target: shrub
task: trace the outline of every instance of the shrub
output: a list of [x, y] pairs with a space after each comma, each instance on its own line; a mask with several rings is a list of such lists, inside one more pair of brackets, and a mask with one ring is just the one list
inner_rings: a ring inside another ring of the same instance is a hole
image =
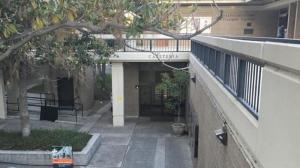
[[112, 75], [108, 74], [103, 77], [97, 76], [96, 79], [95, 96], [96, 101], [97, 100], [101, 100], [101, 101], [105, 100], [109, 100], [111, 99], [112, 85], [111, 76]]

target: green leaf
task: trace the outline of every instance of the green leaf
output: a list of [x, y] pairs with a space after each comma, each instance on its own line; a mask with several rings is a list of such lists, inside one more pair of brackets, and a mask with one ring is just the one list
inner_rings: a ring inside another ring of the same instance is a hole
[[34, 10], [35, 9], [38, 7], [38, 6], [35, 0], [31, 0], [31, 4]]

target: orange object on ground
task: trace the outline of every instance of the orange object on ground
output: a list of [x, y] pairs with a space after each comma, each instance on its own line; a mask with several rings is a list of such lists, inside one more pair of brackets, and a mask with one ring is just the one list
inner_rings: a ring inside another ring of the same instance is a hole
[[55, 159], [52, 159], [52, 163], [55, 164], [73, 164], [73, 159], [59, 158]]

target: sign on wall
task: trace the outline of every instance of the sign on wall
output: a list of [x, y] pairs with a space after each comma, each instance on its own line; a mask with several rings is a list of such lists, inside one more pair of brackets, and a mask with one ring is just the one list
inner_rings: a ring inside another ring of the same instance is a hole
[[165, 53], [156, 55], [152, 54], [148, 55], [148, 58], [151, 59], [158, 59], [166, 61], [166, 60], [179, 59], [179, 56], [175, 54], [169, 53]]
[[[183, 23], [181, 27], [180, 33], [187, 33], [187, 34], [196, 32], [196, 30], [199, 30], [210, 24], [212, 21], [212, 17], [184, 17], [185, 21]], [[211, 33], [211, 28], [207, 28], [203, 33]]]

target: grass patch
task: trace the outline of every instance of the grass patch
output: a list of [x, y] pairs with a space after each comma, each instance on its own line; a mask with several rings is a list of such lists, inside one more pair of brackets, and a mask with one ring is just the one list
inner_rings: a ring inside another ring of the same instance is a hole
[[57, 146], [66, 145], [71, 146], [73, 147], [73, 151], [81, 151], [86, 145], [92, 136], [86, 133], [81, 133], [69, 130], [66, 130], [59, 129], [55, 130], [32, 130], [31, 134], [29, 137], [25, 137], [25, 138], [21, 136], [21, 133], [17, 132], [10, 132], [0, 131], [0, 150], [46, 150], [50, 151], [52, 150], [52, 146]]

